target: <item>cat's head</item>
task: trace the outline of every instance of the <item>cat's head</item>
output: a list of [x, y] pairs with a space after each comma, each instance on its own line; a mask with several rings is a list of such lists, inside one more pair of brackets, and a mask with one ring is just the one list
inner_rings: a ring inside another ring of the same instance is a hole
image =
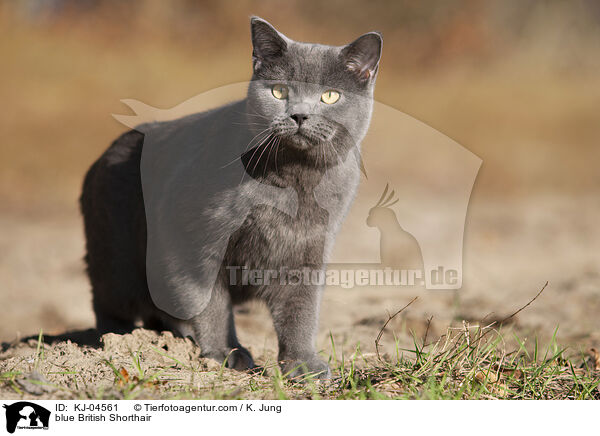
[[373, 104], [373, 94], [382, 48], [382, 39], [380, 33], [370, 32], [343, 46], [331, 46], [293, 41], [278, 31], [265, 20], [253, 16], [251, 20], [253, 76], [248, 91], [249, 123], [257, 133], [266, 128], [289, 145], [301, 150], [309, 150], [328, 142], [360, 142], [368, 130]]

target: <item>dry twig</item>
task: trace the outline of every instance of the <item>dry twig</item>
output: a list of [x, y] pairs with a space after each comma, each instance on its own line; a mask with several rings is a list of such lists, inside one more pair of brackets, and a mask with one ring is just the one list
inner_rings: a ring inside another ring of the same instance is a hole
[[418, 299], [418, 297], [414, 297], [411, 301], [402, 308], [392, 315], [388, 315], [388, 319], [387, 320], [382, 327], [375, 341], [376, 350], [378, 359], [381, 360], [381, 359], [379, 351], [379, 343], [383, 334], [385, 329], [390, 321], [403, 311], [412, 304], [412, 303]]

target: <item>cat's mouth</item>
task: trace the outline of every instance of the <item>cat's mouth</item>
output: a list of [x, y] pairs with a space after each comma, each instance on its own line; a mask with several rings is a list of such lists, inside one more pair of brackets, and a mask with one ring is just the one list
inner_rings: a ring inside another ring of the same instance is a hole
[[301, 150], [307, 150], [321, 146], [326, 142], [331, 141], [335, 135], [335, 130], [325, 122], [318, 120], [314, 120], [306, 121], [299, 126], [291, 122], [289, 118], [284, 120], [276, 120], [271, 126], [273, 135], [280, 138], [283, 143], [291, 147]]
[[299, 129], [290, 136], [291, 142], [298, 148], [302, 149], [306, 149], [314, 147], [318, 145], [320, 141], [313, 135], [311, 133], [301, 129]]
[[319, 146], [326, 138], [322, 137], [322, 135], [318, 135], [308, 129], [301, 128], [290, 130], [277, 134], [279, 136], [287, 143], [291, 146], [298, 149], [303, 150], [307, 150]]

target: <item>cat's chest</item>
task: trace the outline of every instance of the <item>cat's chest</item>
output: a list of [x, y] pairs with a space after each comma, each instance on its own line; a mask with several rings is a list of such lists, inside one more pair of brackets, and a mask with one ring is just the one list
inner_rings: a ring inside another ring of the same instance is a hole
[[317, 265], [323, 263], [326, 254], [331, 246], [354, 193], [357, 175], [352, 171], [338, 170], [337, 178], [334, 173], [330, 178], [324, 179], [320, 177], [318, 183], [307, 182], [294, 186], [294, 207], [284, 207], [280, 208], [265, 204], [260, 204], [252, 206], [242, 225], [230, 241], [230, 259], [236, 259], [236, 265], [273, 266], [295, 266], [309, 264]]
[[266, 267], [287, 266], [322, 263], [325, 244], [330, 233], [329, 224], [329, 212], [316, 204], [306, 205], [300, 204], [296, 215], [290, 215], [270, 206], [262, 205], [256, 206], [247, 217], [243, 225], [233, 237], [233, 242], [230, 246], [234, 251], [229, 254], [241, 264]]

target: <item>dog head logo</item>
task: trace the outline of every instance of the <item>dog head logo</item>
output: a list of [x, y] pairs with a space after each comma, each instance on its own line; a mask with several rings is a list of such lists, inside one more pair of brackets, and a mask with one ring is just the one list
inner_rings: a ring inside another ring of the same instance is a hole
[[48, 429], [51, 412], [43, 407], [31, 402], [22, 401], [8, 405], [4, 405], [6, 417], [6, 428], [9, 433], [14, 433], [17, 428], [22, 429]]

